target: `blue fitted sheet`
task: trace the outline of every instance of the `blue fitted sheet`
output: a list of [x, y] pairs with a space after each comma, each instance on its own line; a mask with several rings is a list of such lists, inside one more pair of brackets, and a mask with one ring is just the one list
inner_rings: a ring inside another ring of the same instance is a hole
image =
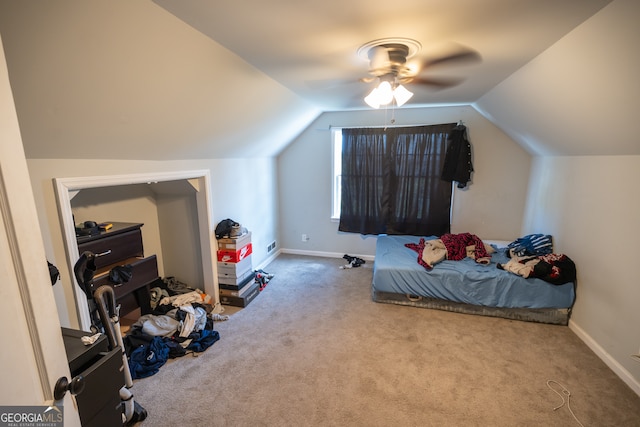
[[497, 268], [497, 263], [505, 263], [509, 260], [503, 248], [492, 254], [491, 264], [487, 265], [479, 264], [469, 258], [459, 261], [446, 260], [436, 264], [432, 270], [427, 270], [417, 262], [418, 253], [404, 246], [405, 243], [419, 243], [420, 237], [412, 236], [379, 236], [377, 240], [372, 286], [374, 291], [439, 299], [480, 306], [508, 308], [571, 308], [575, 299], [575, 287], [573, 282], [560, 285], [554, 285], [539, 279], [531, 278], [527, 279]]

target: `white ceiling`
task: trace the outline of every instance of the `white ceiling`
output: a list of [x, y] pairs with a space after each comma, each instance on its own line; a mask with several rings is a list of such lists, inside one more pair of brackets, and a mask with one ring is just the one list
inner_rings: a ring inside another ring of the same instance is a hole
[[375, 39], [393, 37], [413, 38], [423, 46], [417, 57], [427, 60], [458, 44], [478, 51], [482, 62], [434, 67], [426, 75], [464, 78], [462, 85], [442, 90], [406, 85], [416, 94], [405, 107], [470, 104], [534, 155], [638, 154], [636, 125], [638, 90], [635, 77], [640, 70], [640, 55], [637, 50], [639, 7], [637, 0], [405, 0], [382, 1], [240, 0], [222, 2], [195, 0], [59, 0], [46, 2], [0, 0], [0, 29], [26, 157], [31, 158], [164, 160], [263, 157], [276, 155], [324, 111], [368, 109], [362, 99], [372, 86], [357, 81], [366, 75], [368, 62], [357, 55], [358, 46]]
[[294, 92], [326, 111], [366, 107], [362, 99], [374, 85], [357, 82], [359, 78], [367, 76], [368, 62], [357, 55], [357, 48], [371, 40], [393, 37], [411, 38], [423, 45], [416, 59], [430, 59], [443, 54], [460, 45], [476, 50], [482, 57], [482, 63], [442, 65], [432, 68], [426, 75], [460, 77], [466, 80], [455, 88], [439, 89], [425, 86], [407, 85], [416, 95], [409, 102], [413, 105], [463, 103], [472, 103], [611, 1], [607, 0], [404, 0], [381, 1], [361, 0], [286, 1], [282, 0], [241, 0], [222, 2], [195, 0], [153, 0], [159, 5], [203, 33]]

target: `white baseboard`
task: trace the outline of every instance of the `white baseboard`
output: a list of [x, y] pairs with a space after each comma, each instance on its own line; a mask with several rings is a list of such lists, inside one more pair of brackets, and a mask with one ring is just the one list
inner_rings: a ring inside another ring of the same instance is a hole
[[283, 251], [279, 249], [272, 254], [270, 256], [257, 266], [253, 266], [254, 270], [258, 270], [265, 269], [266, 266], [276, 259], [278, 255]]
[[616, 374], [640, 397], [640, 382], [633, 377], [629, 371], [628, 371], [618, 362], [588, 334], [574, 322], [570, 319], [569, 324], [569, 328]]
[[[281, 249], [281, 253], [308, 256], [313, 256], [333, 258], [342, 258], [346, 254], [343, 252], [338, 253], [334, 252], [313, 251], [293, 249]], [[366, 261], [373, 261], [375, 257], [374, 255], [350, 254], [349, 255], [354, 257], [358, 257]]]

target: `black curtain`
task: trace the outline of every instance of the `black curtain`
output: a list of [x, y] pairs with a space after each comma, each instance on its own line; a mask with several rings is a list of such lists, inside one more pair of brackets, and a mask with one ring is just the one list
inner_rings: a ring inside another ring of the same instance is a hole
[[340, 231], [373, 234], [441, 235], [450, 232], [451, 184], [440, 179], [448, 143], [447, 139], [450, 131], [455, 127], [455, 123], [439, 125], [389, 128], [367, 128], [343, 129], [342, 162], [342, 189]]

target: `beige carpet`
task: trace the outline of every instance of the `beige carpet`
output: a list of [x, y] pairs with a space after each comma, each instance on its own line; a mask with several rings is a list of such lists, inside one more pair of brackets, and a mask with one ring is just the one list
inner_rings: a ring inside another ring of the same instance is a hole
[[339, 269], [345, 260], [286, 255], [281, 255], [265, 269], [276, 276], [251, 304], [215, 326], [222, 339], [198, 357], [188, 356], [168, 362], [155, 376], [135, 381], [132, 392], [149, 413], [148, 419], [139, 425], [162, 426], [184, 425], [207, 426], [578, 426], [567, 405], [554, 411], [563, 399], [546, 386], [549, 379], [561, 384], [571, 393], [570, 407], [583, 426], [640, 426], [640, 398], [625, 384], [567, 327], [515, 321], [371, 302], [372, 263], [354, 269]]

